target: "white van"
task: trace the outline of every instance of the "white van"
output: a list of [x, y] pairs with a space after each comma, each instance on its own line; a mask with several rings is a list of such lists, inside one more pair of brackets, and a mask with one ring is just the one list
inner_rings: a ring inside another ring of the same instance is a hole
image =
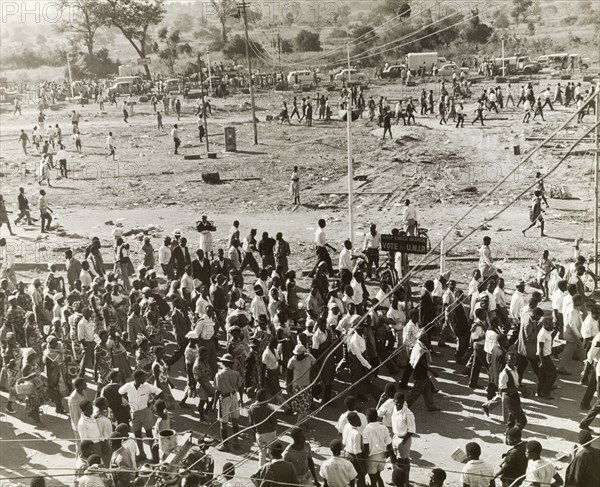
[[302, 85], [306, 85], [314, 83], [314, 73], [310, 70], [296, 70], [298, 71], [293, 71], [289, 73], [287, 78], [288, 84], [292, 85], [297, 84]]

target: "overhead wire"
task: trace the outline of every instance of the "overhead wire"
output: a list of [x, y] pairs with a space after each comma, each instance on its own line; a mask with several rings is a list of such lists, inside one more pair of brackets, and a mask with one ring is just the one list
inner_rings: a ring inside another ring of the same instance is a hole
[[[566, 127], [578, 112], [576, 112], [570, 118], [546, 139], [514, 168], [509, 173], [509, 174], [498, 183], [472, 207], [455, 222], [446, 232], [440, 241], [421, 259], [419, 263], [404, 276], [390, 291], [382, 300], [388, 299], [394, 293], [404, 285], [405, 281], [411, 277], [416, 273], [418, 268], [423, 267], [423, 263], [449, 234], [465, 218], [480, 204], [494, 192], [522, 165], [529, 160], [534, 153], [535, 153], [561, 130]], [[338, 344], [330, 350], [328, 356], [324, 359], [319, 373], [313, 382], [304, 389], [286, 400], [284, 404], [314, 385], [332, 353], [344, 343], [343, 339]], [[397, 353], [403, 348], [399, 346], [388, 358], [378, 365], [370, 370], [367, 376], [371, 374], [385, 364]], [[351, 331], [356, 329], [379, 304], [378, 304], [363, 314]], [[577, 141], [569, 150], [568, 152], [550, 172], [541, 179], [544, 179], [556, 169], [566, 158], [577, 144]], [[502, 209], [487, 221], [493, 220], [495, 218], [513, 204], [519, 197], [515, 198]], [[464, 237], [456, 244], [448, 250], [448, 252], [454, 248], [479, 229], [475, 228], [474, 230]], [[325, 405], [324, 403], [317, 411], [306, 416], [301, 423], [313, 418], [315, 414], [321, 410]], [[253, 429], [256, 425], [243, 429], [228, 439], [240, 435], [249, 429]], [[598, 92], [591, 94], [584, 103], [584, 107], [593, 97], [600, 97]], [[352, 389], [360, 380], [347, 387], [346, 390]], [[596, 126], [595, 124], [594, 127], [585, 133], [582, 139], [588, 135]], [[430, 326], [433, 326], [441, 315], [440, 313], [435, 319]], [[523, 194], [535, 185], [535, 183], [523, 192]], [[246, 460], [243, 460], [238, 463], [240, 464]], [[269, 416], [263, 422], [268, 420]]]
[[[388, 299], [394, 293], [404, 284], [405, 280], [410, 278], [416, 272], [415, 268], [424, 266], [423, 262], [439, 247], [441, 243], [469, 214], [492, 194], [517, 170], [524, 164], [547, 142], [570, 123], [577, 114], [576, 111], [570, 118], [555, 131], [541, 144], [535, 149], [509, 172], [510, 173], [484, 195], [446, 231], [442, 238], [419, 262], [409, 273], [392, 288], [389, 293], [384, 296], [382, 300]], [[447, 251], [448, 252], [464, 241], [480, 228], [477, 227], [463, 238]], [[353, 331], [365, 320], [369, 313], [372, 309], [364, 314], [358, 322], [350, 331]], [[487, 221], [492, 220], [514, 203], [516, 199], [505, 205], [501, 211]], [[323, 365], [316, 379], [306, 388], [312, 387], [316, 382], [321, 372], [323, 367], [330, 356], [324, 359]], [[600, 96], [597, 92], [589, 96], [584, 105], [588, 103], [594, 96]], [[307, 422], [315, 413], [311, 413], [304, 418]], [[381, 367], [386, 362], [383, 362], [375, 368]], [[565, 159], [563, 158], [559, 164]], [[263, 422], [269, 420], [267, 418]]]

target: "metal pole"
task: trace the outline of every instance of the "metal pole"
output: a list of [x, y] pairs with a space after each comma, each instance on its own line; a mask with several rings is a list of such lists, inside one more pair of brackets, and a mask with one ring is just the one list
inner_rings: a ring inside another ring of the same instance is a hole
[[595, 194], [594, 217], [594, 263], [596, 276], [598, 276], [600, 268], [599, 258], [600, 254], [599, 237], [599, 216], [600, 194], [600, 164], [599, 160], [600, 156], [600, 128], [598, 124], [600, 124], [600, 114], [599, 110], [600, 106], [600, 83], [598, 83], [596, 89], [595, 111], [596, 117], [595, 140], [596, 145], [595, 158]]
[[505, 76], [505, 62], [504, 57], [505, 59], [504, 39], [505, 41], [504, 36], [501, 37], [502, 47], [502, 76]]
[[199, 79], [200, 83], [202, 102], [202, 114], [206, 140], [206, 149], [208, 153], [210, 151], [209, 144], [209, 137], [207, 125], [207, 113], [206, 98], [204, 97], [203, 76], [201, 65], [201, 56], [199, 51], [198, 56]]
[[[346, 110], [347, 124], [347, 145], [348, 187], [348, 202], [349, 232], [349, 238], [351, 242], [354, 242], [353, 199], [353, 166], [352, 151], [351, 130], [352, 108], [351, 104], [352, 100], [351, 94], [349, 90], [348, 94]], [[349, 41], [347, 41], [347, 51], [348, 73], [348, 88], [351, 88], [350, 78], [351, 80]]]
[[254, 144], [258, 146], [258, 139], [257, 126], [255, 112], [255, 107], [254, 90], [252, 78], [252, 74], [251, 61], [249, 53], [249, 41], [247, 21], [246, 5], [245, 0], [242, 0], [241, 4], [241, 8], [243, 13], [243, 18], [245, 31], [246, 47], [246, 54], [248, 67], [249, 79], [249, 89], [251, 101], [251, 110], [253, 126], [254, 138]]
[[210, 60], [209, 49], [207, 49], [207, 64], [208, 68], [209, 82], [210, 91], [212, 94], [213, 89], [212, 84], [212, 76]]
[[71, 101], [73, 101], [74, 97], [73, 84], [72, 75], [69, 57], [69, 55], [68, 53], [66, 57], [67, 61], [68, 69], [70, 88], [71, 96]]

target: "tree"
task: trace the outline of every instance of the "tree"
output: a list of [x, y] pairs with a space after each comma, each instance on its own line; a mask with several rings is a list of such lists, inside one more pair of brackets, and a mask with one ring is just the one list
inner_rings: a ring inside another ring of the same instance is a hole
[[[210, 0], [210, 3], [221, 25], [221, 29], [222, 39], [224, 43], [227, 42], [228, 31], [227, 26], [227, 22], [230, 17], [237, 13], [236, 0]], [[247, 12], [249, 22], [250, 20], [250, 16]]]
[[305, 30], [301, 30], [297, 35], [295, 41], [297, 51], [305, 52], [306, 51], [321, 51], [322, 49], [320, 40], [320, 36], [316, 33]]
[[159, 42], [154, 43], [154, 50], [158, 55], [159, 59], [165, 63], [171, 75], [175, 75], [175, 64], [176, 62], [182, 54], [192, 54], [192, 49], [188, 43], [181, 42], [181, 38], [179, 30], [173, 30], [170, 34], [166, 27], [159, 30], [158, 36]]
[[528, 11], [533, 4], [533, 0], [513, 0], [513, 7], [511, 11], [511, 16], [515, 19], [515, 23], [519, 26], [519, 18], [525, 20]]
[[527, 25], [528, 30], [529, 34], [534, 35], [536, 30], [535, 28], [535, 24], [532, 22], [528, 22]]
[[194, 25], [194, 19], [191, 14], [186, 13], [182, 13], [177, 17], [173, 23], [173, 27], [179, 31], [184, 33], [192, 30]]
[[281, 48], [281, 52], [285, 54], [292, 53], [293, 51], [293, 43], [291, 40], [287, 39], [281, 38], [280, 45]]
[[483, 44], [487, 42], [494, 30], [486, 24], [481, 23], [479, 19], [478, 11], [476, 8], [471, 11], [472, 16], [463, 32], [463, 36], [466, 41], [477, 44]]
[[365, 42], [366, 43], [370, 43], [377, 39], [377, 35], [374, 28], [371, 25], [363, 24], [357, 26], [352, 29], [351, 33], [354, 38], [361, 38], [361, 43]]
[[404, 20], [409, 18], [411, 14], [411, 9], [410, 5], [407, 1], [399, 0], [386, 0], [382, 6], [380, 7], [380, 11], [384, 14], [392, 15], [397, 16], [401, 16], [400, 18]]
[[[165, 13], [164, 4], [164, 0], [105, 0], [106, 4], [106, 8], [103, 12], [104, 20], [107, 24], [112, 25], [121, 31], [124, 36], [129, 42], [138, 54], [140, 58], [145, 58], [147, 53], [148, 30], [151, 25], [156, 25], [162, 21]], [[149, 67], [146, 63], [144, 67], [147, 77], [151, 78]]]
[[[229, 58], [234, 59], [246, 55], [246, 41], [241, 35], [235, 35], [226, 45], [223, 49], [223, 53]], [[248, 50], [250, 57], [256, 58], [264, 54], [264, 48], [261, 44], [250, 39], [249, 41]]]
[[502, 12], [500, 12], [496, 17], [494, 21], [494, 27], [504, 29], [509, 28], [510, 24], [510, 22], [507, 16]]
[[103, 11], [106, 6], [96, 0], [60, 0], [61, 18], [65, 19], [56, 26], [58, 32], [71, 34], [71, 39], [78, 42], [82, 40], [87, 49], [89, 55], [93, 55], [94, 43], [94, 38], [98, 29], [103, 25], [104, 21]]

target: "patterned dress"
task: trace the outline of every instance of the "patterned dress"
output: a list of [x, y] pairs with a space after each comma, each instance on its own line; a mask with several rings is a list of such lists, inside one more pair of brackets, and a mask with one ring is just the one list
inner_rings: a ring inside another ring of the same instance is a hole
[[168, 371], [168, 367], [164, 361], [156, 359], [152, 366], [152, 371], [155, 378], [155, 385], [160, 388], [163, 392], [163, 399], [165, 402], [168, 409], [174, 404], [174, 399], [171, 390], [169, 382]]
[[194, 376], [194, 365], [198, 357], [198, 348], [194, 346], [193, 347], [188, 344], [185, 350], [184, 355], [185, 364], [187, 377], [187, 382], [186, 387], [184, 391], [188, 398], [196, 397], [197, 382]]
[[211, 383], [213, 376], [208, 361], [202, 361], [198, 359], [195, 362], [193, 370], [194, 376], [197, 382], [197, 392], [199, 400], [208, 400], [213, 397], [215, 390]]
[[26, 408], [29, 413], [37, 409], [45, 403], [47, 398], [46, 391], [42, 378], [42, 371], [40, 366], [36, 360], [32, 363], [25, 365], [22, 372], [23, 378], [35, 373], [35, 376], [27, 380], [33, 383], [33, 392], [26, 397]]
[[108, 377], [112, 369], [112, 357], [109, 349], [106, 343], [99, 342], [96, 346], [94, 351], [96, 368], [98, 376], [98, 390], [100, 391], [103, 386], [109, 383]]

